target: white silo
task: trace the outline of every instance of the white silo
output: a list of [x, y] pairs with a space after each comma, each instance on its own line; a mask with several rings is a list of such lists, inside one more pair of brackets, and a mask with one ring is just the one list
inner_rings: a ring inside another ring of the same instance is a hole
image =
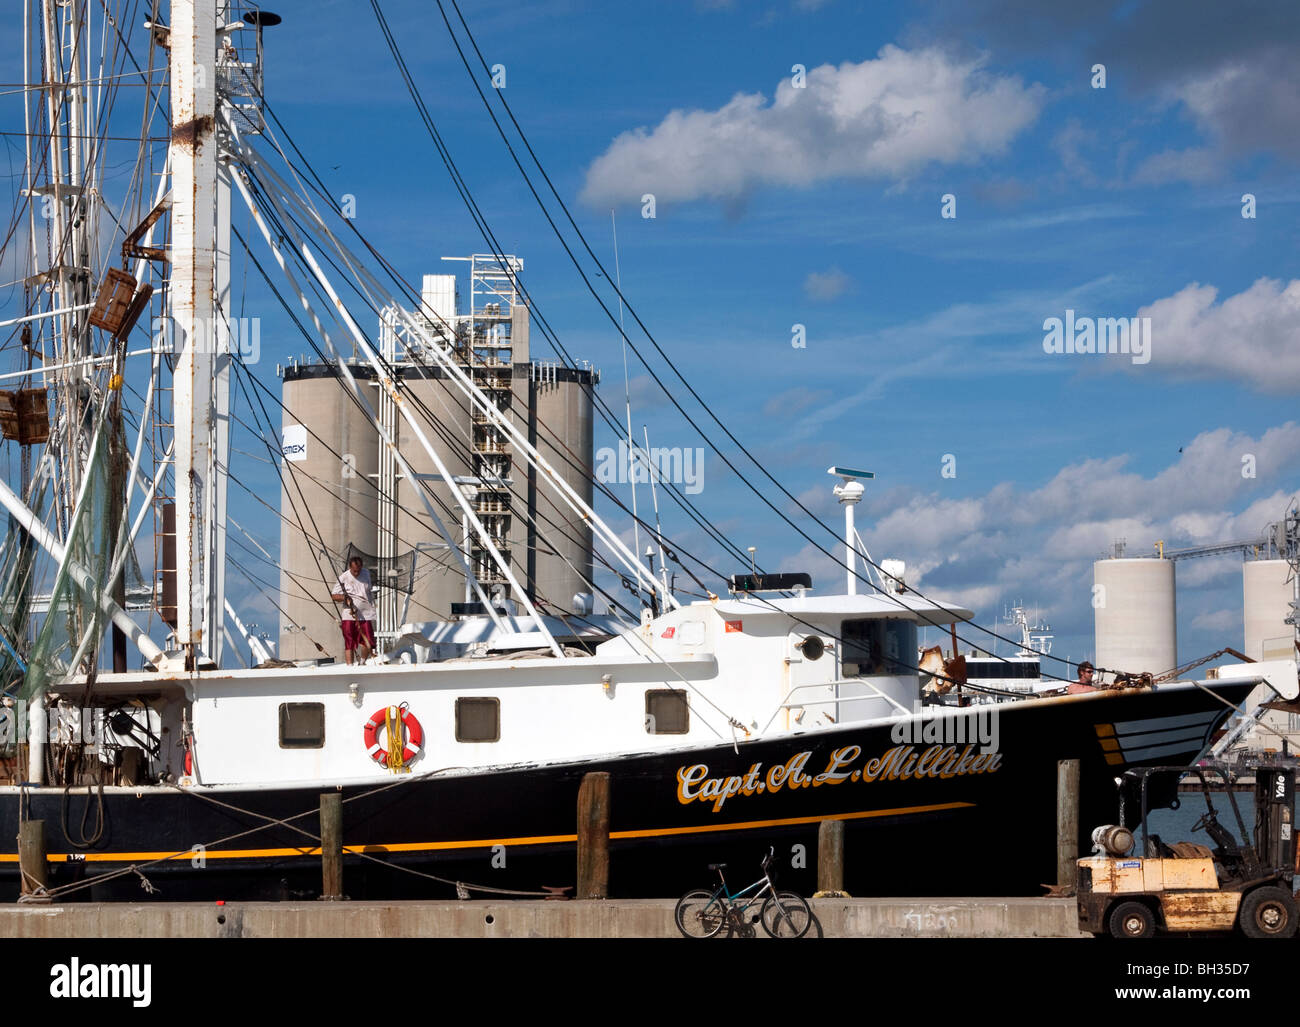
[[[342, 642], [337, 609], [330, 596], [336, 576], [343, 570], [349, 543], [368, 553], [376, 552], [378, 498], [376, 480], [379, 447], [377, 429], [347, 393], [333, 365], [304, 364], [285, 367], [283, 388], [280, 589], [281, 630], [279, 656], [287, 660], [316, 659], [326, 655], [342, 658]], [[374, 372], [366, 366], [350, 365], [351, 372], [364, 389], [373, 389]]]
[[1174, 561], [1156, 558], [1103, 559], [1094, 563], [1095, 658], [1097, 665], [1110, 670], [1161, 673], [1177, 666], [1176, 606]]
[[1292, 659], [1294, 629], [1284, 622], [1290, 611], [1294, 588], [1289, 565], [1286, 560], [1254, 560], [1243, 563], [1244, 654], [1253, 659]]

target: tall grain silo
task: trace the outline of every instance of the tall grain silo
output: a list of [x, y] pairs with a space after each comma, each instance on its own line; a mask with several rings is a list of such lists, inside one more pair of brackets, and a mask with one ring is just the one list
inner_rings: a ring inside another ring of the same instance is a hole
[[[515, 364], [513, 408], [516, 423], [530, 441], [585, 503], [593, 504], [593, 453], [592, 392], [599, 376], [592, 370], [545, 364]], [[515, 516], [511, 528], [511, 547], [531, 594], [568, 613], [575, 593], [592, 593], [592, 532], [589, 525], [558, 496], [555, 489], [539, 481], [537, 473], [518, 461], [516, 489], [516, 502], [526, 501], [526, 516]]]
[[[329, 365], [290, 366], [284, 374], [286, 487], [283, 491], [281, 657], [292, 660], [320, 658], [317, 641], [331, 657], [342, 658], [336, 609], [327, 596], [350, 544], [380, 560], [380, 573], [396, 573], [405, 554], [416, 551], [413, 593], [378, 591], [380, 646], [403, 624], [452, 619], [454, 606], [468, 598], [461, 566], [426, 509], [419, 493], [426, 493], [455, 546], [462, 546], [462, 515], [453, 490], [462, 490], [528, 596], [567, 612], [576, 593], [592, 591], [592, 530], [521, 457], [518, 445], [484, 412], [475, 408], [427, 347], [444, 347], [491, 404], [497, 406], [585, 502], [592, 504], [592, 395], [599, 373], [531, 361], [529, 351], [529, 311], [516, 294], [514, 276], [523, 266], [516, 257], [471, 256], [470, 312], [459, 312], [455, 275], [424, 275], [420, 306], [425, 320], [415, 342], [410, 320], [389, 307], [381, 315], [379, 348], [402, 382], [398, 402], [381, 393], [370, 365], [350, 364], [381, 424], [391, 424], [398, 448], [414, 477], [408, 476], [380, 440], [379, 430], [355, 405]], [[486, 591], [519, 599], [471, 529], [468, 557]], [[448, 485], [402, 412], [409, 412], [456, 484]]]
[[1095, 639], [1096, 665], [1112, 670], [1161, 673], [1178, 666], [1174, 561], [1155, 558], [1104, 559], [1094, 563], [1094, 586]]
[[1254, 660], [1281, 659], [1294, 658], [1294, 629], [1284, 621], [1289, 616], [1294, 587], [1289, 564], [1284, 559], [1268, 560], [1249, 560], [1243, 563], [1244, 654]]
[[[283, 660], [321, 659], [317, 644], [337, 659], [343, 655], [337, 612], [330, 596], [336, 575], [342, 570], [348, 543], [370, 553], [376, 552], [378, 499], [377, 483], [378, 437], [374, 425], [355, 403], [331, 365], [299, 365], [285, 368], [283, 387], [280, 604], [282, 608], [279, 655]], [[375, 376], [370, 368], [351, 364], [351, 372], [364, 390]]]
[[[457, 556], [450, 552], [416, 489], [427, 487], [434, 510], [458, 547], [462, 540], [462, 515], [451, 490], [438, 474], [438, 468], [403, 417], [396, 420], [398, 448], [417, 476], [430, 475], [424, 486], [399, 476], [396, 498], [394, 553], [416, 549], [415, 586], [408, 605], [399, 596], [399, 622], [413, 623], [451, 618], [451, 604], [464, 600], [464, 579]], [[409, 401], [405, 404], [453, 478], [474, 475], [468, 400], [439, 368], [405, 365], [400, 372]]]

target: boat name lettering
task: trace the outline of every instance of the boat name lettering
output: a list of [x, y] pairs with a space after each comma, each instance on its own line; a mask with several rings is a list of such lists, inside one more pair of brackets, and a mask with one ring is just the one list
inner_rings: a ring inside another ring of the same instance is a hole
[[863, 751], [859, 745], [848, 745], [830, 751], [824, 771], [811, 775], [807, 769], [813, 751], [802, 751], [764, 770], [762, 762], [753, 763], [744, 774], [711, 777], [709, 765], [702, 763], [679, 767], [677, 771], [677, 800], [682, 804], [697, 802], [711, 803], [714, 813], [720, 812], [727, 801], [738, 796], [745, 796], [848, 782], [929, 778], [949, 779], [954, 777], [996, 772], [1000, 768], [1001, 752], [985, 753], [975, 743], [963, 746], [937, 745], [922, 749], [912, 745], [898, 745], [856, 767]]

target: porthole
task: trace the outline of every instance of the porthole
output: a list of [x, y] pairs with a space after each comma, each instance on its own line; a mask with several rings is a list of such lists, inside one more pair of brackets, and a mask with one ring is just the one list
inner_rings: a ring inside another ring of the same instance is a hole
[[804, 658], [809, 661], [815, 661], [821, 658], [825, 652], [825, 645], [824, 641], [820, 636], [814, 635], [810, 635], [803, 640], [798, 646], [802, 653]]

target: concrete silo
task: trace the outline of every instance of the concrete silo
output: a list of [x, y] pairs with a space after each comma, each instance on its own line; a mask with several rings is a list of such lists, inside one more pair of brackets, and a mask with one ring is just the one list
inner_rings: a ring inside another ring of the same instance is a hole
[[[349, 542], [370, 554], [376, 551], [378, 500], [376, 477], [379, 448], [375, 426], [352, 399], [333, 367], [325, 365], [287, 366], [283, 386], [280, 604], [282, 609], [279, 656], [285, 660], [321, 659], [317, 644], [339, 660], [343, 654], [336, 608], [329, 596], [336, 576], [342, 570]], [[362, 388], [372, 388], [373, 372], [367, 367], [353, 365], [350, 369]]]
[[1269, 560], [1247, 560], [1243, 565], [1244, 654], [1254, 660], [1285, 659], [1294, 658], [1294, 627], [1285, 623], [1293, 597], [1294, 581], [1290, 566], [1286, 560], [1273, 559]]
[[[284, 373], [284, 462], [287, 483], [283, 493], [281, 658], [298, 661], [327, 655], [342, 658], [336, 611], [328, 595], [350, 544], [379, 559], [380, 574], [395, 573], [405, 555], [415, 551], [414, 590], [408, 595], [380, 587], [377, 596], [380, 648], [404, 624], [453, 618], [453, 606], [469, 599], [461, 566], [420, 499], [425, 492], [456, 547], [467, 544], [469, 560], [486, 592], [519, 599], [472, 529], [468, 539], [453, 489], [462, 490], [524, 592], [566, 613], [576, 593], [592, 591], [592, 532], [521, 455], [518, 444], [484, 411], [474, 407], [443, 363], [445, 353], [589, 505], [593, 495], [592, 393], [598, 372], [531, 361], [529, 353], [529, 311], [517, 296], [514, 276], [523, 266], [517, 258], [474, 255], [470, 261], [470, 312], [459, 312], [455, 275], [425, 275], [418, 314], [387, 307], [381, 315], [379, 349], [402, 383], [398, 400], [381, 393], [370, 365], [349, 363], [380, 423], [389, 426], [412, 475], [408, 476], [381, 440], [379, 430], [356, 406], [329, 365], [291, 366]], [[409, 412], [456, 484], [448, 485], [402, 412]]]
[[1178, 666], [1174, 561], [1155, 558], [1118, 558], [1094, 562], [1095, 660], [1098, 666], [1117, 671], [1161, 673]]
[[[416, 490], [427, 488], [434, 509], [458, 547], [462, 541], [462, 515], [449, 486], [442, 480], [433, 461], [403, 417], [395, 421], [399, 449], [417, 476], [428, 476], [422, 484], [398, 475], [396, 491], [395, 534], [392, 545], [395, 556], [416, 549], [415, 586], [407, 606], [404, 595], [397, 597], [398, 614], [394, 624], [449, 619], [452, 605], [464, 600], [464, 578], [455, 554], [451, 553]], [[465, 477], [474, 474], [470, 435], [469, 404], [463, 393], [438, 368], [406, 365], [399, 371], [409, 400], [406, 405], [452, 476]]]
[[[513, 410], [517, 426], [567, 483], [590, 506], [593, 499], [593, 448], [592, 397], [597, 378], [595, 371], [548, 364], [515, 364]], [[523, 498], [527, 505], [525, 516], [515, 516], [511, 531], [511, 545], [531, 595], [568, 613], [574, 594], [592, 592], [592, 530], [557, 494], [555, 489], [539, 483], [537, 473], [521, 464], [518, 475], [527, 478], [522, 489], [516, 484], [516, 502]]]

